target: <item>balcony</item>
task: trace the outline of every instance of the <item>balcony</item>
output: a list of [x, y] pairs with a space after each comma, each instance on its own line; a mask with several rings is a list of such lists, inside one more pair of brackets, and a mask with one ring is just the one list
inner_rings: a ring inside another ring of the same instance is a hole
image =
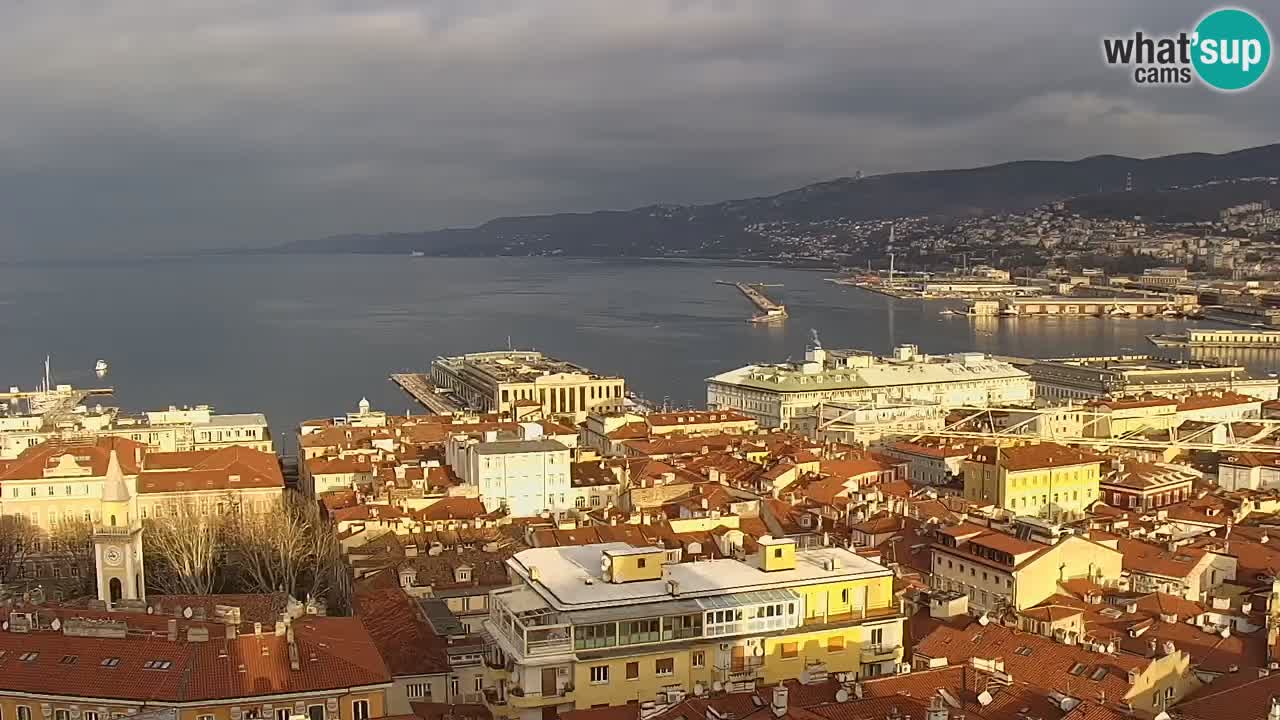
[[527, 692], [518, 686], [512, 687], [508, 690], [507, 702], [515, 709], [529, 709], [574, 702], [574, 689], [572, 684], [567, 684], [549, 694]]
[[142, 529], [140, 523], [135, 522], [127, 525], [118, 526], [116, 525], [95, 525], [93, 528], [93, 535], [100, 537], [116, 537], [123, 538], [128, 537]]
[[735, 660], [725, 664], [716, 664], [715, 669], [720, 675], [722, 680], [728, 682], [749, 682], [763, 678], [764, 658], [760, 657], [752, 657]]
[[902, 615], [899, 606], [895, 604], [881, 607], [861, 609], [848, 613], [821, 615], [804, 618], [804, 626], [844, 624], [855, 624], [863, 622], [883, 620]]
[[516, 590], [504, 593], [495, 593], [490, 606], [490, 615], [486, 625], [492, 635], [509, 643], [519, 658], [545, 657], [572, 653], [573, 649], [571, 624], [559, 622], [559, 615], [546, 606], [540, 597], [530, 591]]
[[901, 658], [903, 650], [902, 645], [875, 644], [873, 645], [865, 645], [861, 650], [861, 662], [867, 664], [885, 662], [891, 661], [896, 662]]
[[484, 705], [491, 707], [503, 707], [508, 704], [506, 695], [500, 695], [498, 689], [493, 687], [486, 687], [483, 691]]

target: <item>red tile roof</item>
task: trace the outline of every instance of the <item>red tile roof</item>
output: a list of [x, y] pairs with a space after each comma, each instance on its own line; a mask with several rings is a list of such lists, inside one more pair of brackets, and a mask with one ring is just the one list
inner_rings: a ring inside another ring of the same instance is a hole
[[69, 443], [58, 441], [47, 441], [24, 451], [15, 459], [10, 462], [0, 475], [0, 482], [43, 479], [47, 468], [55, 468], [64, 456], [70, 456], [78, 466], [89, 469], [89, 477], [105, 477], [111, 451], [115, 449], [123, 474], [134, 475], [139, 471], [139, 459], [146, 454], [146, 444], [119, 437], [101, 437], [91, 441]]
[[217, 450], [150, 454], [144, 457], [142, 472], [137, 477], [137, 490], [138, 494], [209, 490], [227, 491], [249, 489], [284, 488], [284, 480], [277, 456], [273, 453], [237, 446], [231, 446]]
[[401, 676], [448, 672], [447, 642], [435, 634], [422, 616], [418, 605], [399, 587], [359, 592], [354, 597], [354, 613], [363, 623], [392, 675]]
[[[163, 632], [132, 633], [124, 638], [81, 637], [45, 629], [28, 633], [0, 632], [0, 685], [6, 692], [89, 697], [117, 700], [181, 703], [327, 691], [342, 688], [384, 685], [392, 678], [363, 625], [357, 619], [307, 616], [292, 622], [300, 666], [292, 671], [286, 636], [265, 632], [261, 635], [243, 634], [228, 640], [221, 625], [180, 622], [179, 640], [168, 641]], [[186, 640], [187, 625], [209, 627], [209, 639], [203, 642]], [[133, 624], [145, 622], [117, 613], [112, 617]], [[32, 660], [19, 659], [26, 653], [37, 653]], [[169, 663], [153, 669], [146, 664]]]
[[998, 454], [1002, 466], [1007, 470], [1016, 471], [1055, 467], [1063, 467], [1101, 462], [1103, 458], [1093, 454], [1070, 447], [1050, 442], [1040, 443], [1013, 447], [997, 448], [993, 446], [982, 446], [974, 452], [973, 459], [986, 464], [994, 464]]

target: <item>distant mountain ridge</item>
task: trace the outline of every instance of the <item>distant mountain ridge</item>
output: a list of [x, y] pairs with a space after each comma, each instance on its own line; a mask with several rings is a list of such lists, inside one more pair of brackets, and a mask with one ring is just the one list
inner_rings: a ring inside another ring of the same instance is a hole
[[604, 257], [673, 255], [743, 257], [768, 250], [768, 242], [746, 229], [755, 223], [778, 222], [810, 223], [836, 219], [869, 220], [907, 216], [960, 217], [1021, 210], [1090, 193], [1121, 191], [1129, 177], [1135, 189], [1147, 190], [1204, 183], [1211, 180], [1280, 175], [1280, 143], [1221, 154], [1189, 153], [1142, 159], [1103, 154], [1074, 161], [1018, 161], [977, 168], [893, 173], [856, 179], [847, 177], [816, 183], [775, 195], [700, 205], [654, 205], [633, 209], [499, 218], [474, 227], [403, 233], [350, 234], [290, 243], [278, 249], [289, 252], [408, 253], [418, 251], [440, 256], [471, 256], [557, 254]]

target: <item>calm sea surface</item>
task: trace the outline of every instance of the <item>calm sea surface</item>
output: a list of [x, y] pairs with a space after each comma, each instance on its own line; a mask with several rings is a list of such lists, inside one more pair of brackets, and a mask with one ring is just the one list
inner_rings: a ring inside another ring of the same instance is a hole
[[[395, 370], [424, 370], [435, 355], [514, 347], [540, 349], [601, 371], [626, 376], [629, 387], [652, 399], [687, 406], [705, 402], [704, 377], [747, 363], [801, 358], [812, 327], [827, 346], [887, 351], [896, 344], [915, 343], [928, 353], [968, 350], [1034, 356], [1153, 352], [1144, 335], [1184, 328], [1184, 322], [1155, 319], [1106, 320], [1091, 318], [980, 320], [939, 315], [942, 303], [889, 298], [824, 282], [825, 274], [752, 265], [693, 262], [529, 259], [441, 259], [374, 256], [232, 256], [215, 258], [132, 260], [109, 264], [0, 266], [0, 386], [34, 386], [46, 354], [52, 354], [55, 381], [81, 385], [108, 383], [116, 388], [114, 403], [133, 410], [206, 402], [225, 412], [265, 411], [279, 438], [301, 419], [344, 413], [366, 395], [375, 406], [400, 413], [412, 404], [386, 377]], [[715, 280], [782, 283], [770, 291], [789, 307], [791, 319], [773, 328], [749, 324], [752, 309], [735, 288], [714, 284]], [[1280, 366], [1280, 357], [1256, 353], [1239, 359], [1261, 372]], [[110, 361], [111, 372], [103, 382], [93, 378], [92, 367], [98, 357]]]

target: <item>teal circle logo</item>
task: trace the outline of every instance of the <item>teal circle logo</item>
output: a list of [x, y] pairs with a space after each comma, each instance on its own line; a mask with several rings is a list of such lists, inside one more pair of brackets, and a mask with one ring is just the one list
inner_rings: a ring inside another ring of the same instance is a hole
[[1192, 62], [1201, 80], [1214, 89], [1225, 91], [1243, 90], [1257, 82], [1267, 71], [1271, 54], [1271, 40], [1266, 26], [1254, 14], [1233, 7], [1214, 11], [1204, 17], [1196, 27], [1193, 41]]

